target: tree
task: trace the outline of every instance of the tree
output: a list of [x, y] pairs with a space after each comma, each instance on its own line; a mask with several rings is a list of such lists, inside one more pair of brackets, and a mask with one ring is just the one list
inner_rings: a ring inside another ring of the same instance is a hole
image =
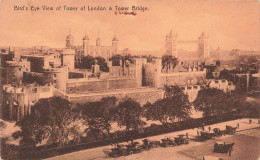
[[85, 56], [87, 57], [83, 57], [82, 62], [83, 63], [79, 64], [79, 68], [86, 69], [91, 69], [92, 65], [96, 64], [95, 63], [95, 58], [89, 55]]
[[24, 118], [21, 122], [17, 122], [21, 127], [21, 132], [15, 133], [16, 137], [21, 137], [24, 139], [31, 139], [37, 144], [42, 142], [42, 140], [47, 139], [51, 140], [51, 142], [60, 145], [58, 146], [63, 146], [70, 142], [70, 137], [73, 137], [73, 140], [78, 141], [79, 139], [79, 128], [76, 123], [79, 117], [77, 113], [72, 109], [72, 105], [66, 100], [59, 97], [52, 97], [50, 98], [40, 99], [32, 108], [32, 113]]
[[205, 88], [201, 90], [198, 93], [197, 97], [193, 103], [195, 107], [196, 110], [204, 112], [203, 113], [204, 117], [210, 117], [214, 115], [216, 115], [218, 116], [225, 112], [227, 108], [227, 94], [225, 93], [221, 90], [214, 88]]
[[139, 103], [129, 98], [126, 98], [128, 99], [124, 99], [122, 102], [121, 101], [117, 107], [117, 120], [119, 127], [124, 126], [126, 127], [126, 131], [128, 131], [131, 129], [136, 129], [141, 126], [142, 126], [146, 123], [141, 120], [142, 110], [142, 109]]
[[225, 111], [230, 111], [235, 110], [239, 112], [241, 112], [247, 105], [247, 97], [246, 93], [240, 91], [240, 90], [237, 89], [228, 94], [226, 94], [227, 101], [227, 105], [226, 106]]
[[96, 139], [100, 139], [98, 138], [104, 137], [104, 128], [102, 125], [101, 119], [100, 116], [101, 111], [100, 110], [101, 103], [98, 101], [94, 102], [90, 102], [83, 104], [78, 104], [78, 107], [82, 114], [83, 120], [84, 120], [84, 124], [88, 126], [87, 127], [84, 131], [87, 135], [87, 137], [91, 138], [93, 137]]
[[97, 64], [100, 66], [100, 70], [103, 72], [108, 72], [109, 70], [109, 68], [108, 68], [106, 60], [102, 57], [96, 57], [95, 60], [97, 60]]
[[81, 111], [85, 121], [85, 124], [89, 126], [87, 127], [85, 131], [89, 137], [94, 137], [97, 139], [101, 137], [105, 136], [105, 130], [108, 135], [110, 134], [111, 127], [111, 123], [115, 120], [115, 106], [117, 99], [114, 97], [105, 97], [100, 100], [102, 101], [90, 102], [82, 105], [78, 104], [78, 106]]
[[170, 70], [170, 68], [175, 68], [175, 67], [178, 63], [178, 62], [177, 58], [174, 57], [170, 55], [166, 55], [162, 56], [162, 67], [168, 69], [166, 70]]
[[109, 59], [112, 61], [112, 65], [115, 66], [120, 66], [120, 61], [122, 60], [122, 56], [118, 54], [114, 54], [116, 55], [111, 55], [113, 56]]
[[145, 111], [144, 116], [145, 116], [147, 120], [157, 121], [157, 120], [161, 122], [163, 124], [167, 123], [169, 116], [169, 111], [167, 107], [165, 99], [160, 99], [155, 102], [156, 103], [150, 104], [152, 103], [146, 103], [144, 106], [144, 113]]
[[145, 117], [149, 120], [158, 120], [163, 124], [167, 123], [169, 119], [172, 123], [176, 118], [180, 120], [189, 118], [191, 106], [190, 105], [187, 94], [185, 94], [179, 86], [175, 85], [176, 86], [165, 86], [164, 89], [165, 93], [165, 97], [162, 99], [158, 100], [153, 104], [148, 103], [144, 105], [145, 113]]
[[105, 97], [101, 99], [101, 106], [100, 110], [102, 111], [101, 117], [101, 121], [103, 124], [105, 130], [106, 130], [109, 135], [110, 133], [111, 127], [111, 123], [116, 120], [116, 104], [117, 100], [116, 97]]
[[124, 65], [124, 62], [129, 61], [130, 63], [134, 63], [134, 60], [132, 55], [130, 54], [126, 54], [126, 55], [122, 57], [122, 61]]
[[188, 95], [184, 93], [182, 89], [177, 85], [173, 85], [175, 86], [164, 86], [165, 96], [165, 100], [167, 101], [166, 105], [168, 106], [169, 112], [169, 116], [170, 120], [174, 121], [176, 117], [177, 118], [180, 120], [182, 119], [186, 119], [190, 117], [189, 114], [190, 116], [191, 105], [188, 98]]

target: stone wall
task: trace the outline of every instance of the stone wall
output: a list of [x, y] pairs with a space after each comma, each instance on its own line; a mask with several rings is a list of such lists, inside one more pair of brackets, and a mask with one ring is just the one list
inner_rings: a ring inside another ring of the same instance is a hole
[[68, 94], [68, 99], [70, 102], [79, 103], [83, 103], [97, 101], [101, 100], [103, 97], [112, 96], [116, 97], [118, 100], [118, 102], [122, 101], [125, 98], [131, 98], [136, 101], [143, 105], [148, 102], [150, 102], [152, 103], [161, 98], [163, 98], [164, 92], [163, 94], [163, 90], [158, 90], [154, 88], [149, 88], [145, 89], [141, 88], [139, 89], [134, 89], [126, 90], [114, 91], [98, 93], [84, 94], [76, 95], [72, 95]]
[[184, 85], [192, 85], [197, 84], [201, 81], [200, 80], [206, 77], [206, 71], [204, 70], [205, 71], [189, 72], [181, 72], [169, 74], [161, 74], [161, 78], [160, 76], [161, 82], [161, 86], [168, 85], [175, 85], [175, 84], [183, 86]]
[[135, 78], [120, 78], [116, 79], [112, 79], [104, 80], [99, 79], [95, 80], [88, 80], [84, 79], [80, 80], [69, 80], [66, 85], [66, 93], [70, 93], [77, 94], [92, 92], [98, 92], [102, 91], [118, 89], [131, 88], [135, 88], [137, 87], [136, 80]]

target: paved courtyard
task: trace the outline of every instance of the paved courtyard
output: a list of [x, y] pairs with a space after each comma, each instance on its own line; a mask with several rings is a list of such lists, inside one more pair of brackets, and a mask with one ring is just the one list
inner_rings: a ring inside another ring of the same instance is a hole
[[[91, 149], [85, 150], [55, 157], [49, 159], [56, 160], [68, 159], [71, 160], [78, 160], [82, 159], [87, 160], [99, 160], [103, 159], [112, 160], [147, 160], [145, 159], [154, 160], [201, 160], [204, 155], [208, 155], [222, 157], [226, 160], [258, 160], [260, 156], [260, 124], [258, 124], [257, 119], [253, 119], [252, 125], [251, 123], [250, 125], [248, 119], [240, 119], [237, 120], [211, 125], [211, 128], [217, 128], [224, 129], [226, 125], [230, 125], [234, 127], [239, 123], [239, 127], [238, 132], [234, 135], [229, 135], [223, 136], [219, 138], [213, 139], [203, 142], [196, 142], [192, 140], [197, 134], [197, 129], [192, 129], [161, 135], [150, 137], [147, 139], [154, 140], [159, 140], [167, 136], [175, 137], [176, 135], [181, 134], [189, 133], [190, 143], [186, 145], [177, 146], [177, 147], [160, 148], [156, 148], [149, 151], [145, 151], [141, 153], [123, 157], [115, 158], [107, 158], [104, 152], [108, 151], [112, 146], [107, 146]], [[228, 154], [217, 153], [213, 153], [213, 146], [216, 141], [233, 142], [235, 143], [230, 157]], [[141, 138], [140, 140], [135, 140], [141, 143]], [[208, 125], [204, 128], [207, 129]]]

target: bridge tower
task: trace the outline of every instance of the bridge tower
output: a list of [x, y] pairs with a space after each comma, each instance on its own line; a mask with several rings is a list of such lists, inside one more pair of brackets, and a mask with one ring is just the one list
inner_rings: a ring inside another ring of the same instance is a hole
[[178, 41], [177, 34], [175, 34], [173, 35], [172, 31], [168, 34], [170, 35], [166, 35], [166, 53], [164, 54], [169, 55], [176, 57], [177, 59], [178, 57]]
[[199, 38], [198, 39], [198, 54], [201, 56], [199, 57], [203, 57], [205, 58], [209, 57], [209, 36], [205, 33], [203, 32]]

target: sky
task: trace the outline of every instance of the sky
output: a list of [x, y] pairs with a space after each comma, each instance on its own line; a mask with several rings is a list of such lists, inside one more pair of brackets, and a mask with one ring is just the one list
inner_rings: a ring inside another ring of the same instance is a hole
[[[161, 50], [165, 45], [165, 37], [171, 30], [178, 35], [178, 40], [197, 40], [202, 32], [206, 32], [210, 38], [210, 47], [215, 48], [219, 47], [224, 50], [236, 49], [247, 50], [260, 50], [260, 34], [259, 15], [260, 11], [259, 6], [259, 1], [255, 0], [1, 0], [0, 5], [0, 46], [28, 47], [35, 46], [65, 47], [65, 39], [70, 29], [74, 39], [74, 45], [81, 45], [83, 36], [87, 34], [90, 40], [90, 44], [94, 45], [99, 33], [101, 40], [101, 45], [109, 46], [115, 34], [119, 41], [119, 49], [129, 48], [131, 50]], [[143, 12], [137, 11], [137, 16], [129, 15], [115, 14], [114, 6], [130, 7], [133, 6], [141, 6], [148, 7], [149, 11]], [[54, 11], [30, 11], [14, 10], [14, 6], [38, 6], [41, 8], [43, 5], [52, 6]], [[106, 7], [107, 11], [80, 11], [79, 7], [84, 6], [101, 6]], [[187, 50], [196, 50], [198, 44], [179, 45], [179, 48]], [[78, 11], [63, 11], [63, 5], [74, 7], [78, 7]], [[62, 10], [55, 11], [60, 6], [62, 6]], [[107, 10], [111, 5], [112, 11]]]

